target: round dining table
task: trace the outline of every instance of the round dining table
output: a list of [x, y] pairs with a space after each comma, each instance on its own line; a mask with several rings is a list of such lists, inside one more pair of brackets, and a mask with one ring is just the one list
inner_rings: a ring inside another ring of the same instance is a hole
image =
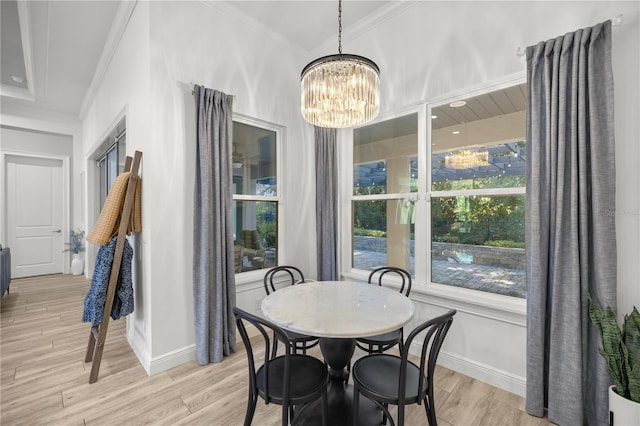
[[[355, 350], [355, 339], [386, 333], [400, 328], [410, 321], [415, 312], [415, 306], [410, 299], [393, 289], [360, 282], [336, 281], [312, 281], [282, 288], [270, 294], [262, 301], [261, 310], [265, 317], [284, 329], [320, 338], [320, 348], [329, 369], [330, 382], [328, 390], [329, 416], [329, 425], [352, 425], [352, 408], [353, 387], [347, 383], [349, 375], [347, 369]], [[359, 423], [368, 425], [380, 424], [382, 417], [381, 413], [374, 404], [365, 398], [360, 398]], [[316, 404], [300, 413], [299, 424], [311, 425], [321, 424], [320, 403]]]

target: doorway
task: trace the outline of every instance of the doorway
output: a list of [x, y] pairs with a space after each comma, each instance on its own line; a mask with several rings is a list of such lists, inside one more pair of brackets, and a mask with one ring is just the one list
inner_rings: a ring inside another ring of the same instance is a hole
[[65, 269], [64, 253], [67, 230], [65, 225], [67, 192], [65, 188], [67, 184], [66, 173], [67, 168], [66, 161], [61, 158], [30, 156], [15, 154], [4, 155], [4, 164], [6, 172], [6, 189], [5, 193], [7, 244], [12, 249], [12, 277], [16, 278], [49, 274], [63, 273]]

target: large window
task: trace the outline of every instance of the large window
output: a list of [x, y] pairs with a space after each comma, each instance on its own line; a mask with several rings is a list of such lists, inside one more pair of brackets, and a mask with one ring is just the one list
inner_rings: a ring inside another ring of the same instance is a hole
[[354, 130], [353, 168], [352, 228], [353, 232], [352, 249], [352, 267], [360, 269], [370, 269], [384, 265], [397, 266], [413, 272], [414, 268], [413, 260], [415, 211], [414, 206], [416, 198], [418, 175], [417, 153], [418, 147], [418, 113], [413, 113], [404, 116]]
[[278, 199], [277, 176], [277, 143], [279, 130], [265, 125], [234, 120], [233, 127], [233, 217], [235, 260], [235, 269], [237, 273], [277, 266], [278, 232]]
[[431, 244], [431, 282], [523, 298], [526, 294], [524, 241], [525, 141], [525, 85], [520, 85], [441, 105], [431, 109], [431, 186], [430, 190]]
[[[409, 270], [416, 280], [522, 298], [526, 296], [524, 241], [525, 149], [525, 126], [526, 114], [525, 84], [461, 99], [452, 99], [443, 104], [411, 114], [362, 127], [353, 131], [352, 268], [368, 270], [381, 265], [398, 266]], [[430, 117], [430, 137], [418, 129], [420, 113]], [[416, 268], [416, 259], [426, 259], [422, 262]]]

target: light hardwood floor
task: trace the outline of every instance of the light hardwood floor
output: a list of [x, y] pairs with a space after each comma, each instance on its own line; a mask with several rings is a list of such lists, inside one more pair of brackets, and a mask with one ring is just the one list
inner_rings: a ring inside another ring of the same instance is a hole
[[[149, 377], [139, 363], [124, 336], [125, 320], [111, 321], [101, 366], [98, 383], [88, 384], [90, 365], [83, 362], [89, 334], [89, 324], [81, 322], [84, 298], [91, 283], [81, 277], [66, 275], [47, 276], [12, 280], [10, 292], [1, 299], [0, 330], [1, 400], [0, 425], [13, 425], [239, 425], [243, 422], [247, 396], [246, 355], [241, 342], [237, 351], [221, 363], [201, 367], [194, 361]], [[492, 425], [549, 425], [546, 420], [526, 415], [523, 398], [439, 366], [435, 376], [437, 417], [441, 426]], [[280, 408], [272, 404], [267, 406], [259, 399], [253, 425], [280, 425]], [[406, 425], [422, 425], [427, 423], [423, 407], [414, 405], [408, 408]]]

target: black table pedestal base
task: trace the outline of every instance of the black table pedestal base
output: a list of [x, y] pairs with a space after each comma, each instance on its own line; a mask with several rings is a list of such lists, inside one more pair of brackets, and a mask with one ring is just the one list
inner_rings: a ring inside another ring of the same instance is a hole
[[[353, 386], [335, 382], [331, 382], [328, 389], [328, 400], [329, 412], [327, 424], [330, 426], [351, 426], [353, 423]], [[359, 425], [365, 426], [380, 425], [382, 422], [382, 411], [372, 402], [365, 397], [361, 395], [359, 401]], [[307, 407], [295, 417], [295, 425], [301, 425], [308, 426], [322, 425], [321, 401], [315, 401], [313, 404]]]
[[[328, 389], [328, 404], [329, 410], [327, 424], [331, 426], [351, 426], [353, 422], [353, 386], [345, 383], [350, 375], [346, 368], [350, 361], [355, 349], [355, 340], [343, 338], [320, 338], [320, 348], [329, 368], [330, 383]], [[362, 395], [359, 400], [359, 412], [358, 417], [360, 425], [367, 426], [378, 425], [382, 423], [382, 411], [372, 402]], [[295, 425], [322, 425], [321, 402], [319, 399], [295, 416]]]

